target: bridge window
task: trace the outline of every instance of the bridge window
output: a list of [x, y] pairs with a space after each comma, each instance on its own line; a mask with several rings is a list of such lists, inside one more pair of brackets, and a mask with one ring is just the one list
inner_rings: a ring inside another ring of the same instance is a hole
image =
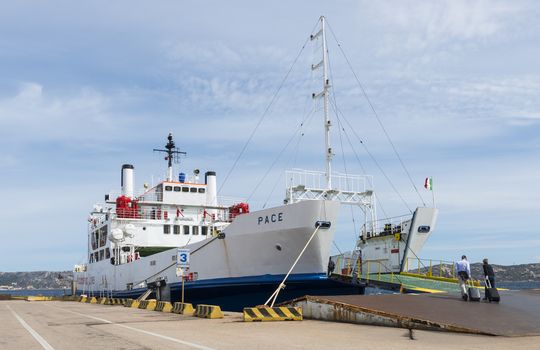
[[175, 186], [174, 189], [175, 192], [180, 192], [181, 191], [181, 187], [177, 186]]
[[194, 235], [198, 235], [199, 233], [199, 227], [197, 226], [193, 226], [192, 229], [192, 234]]
[[183, 228], [183, 232], [185, 235], [189, 235], [190, 233], [190, 226], [188, 225], [184, 225]]
[[197, 188], [193, 187], [191, 188], [190, 189], [191, 194], [192, 193], [196, 193], [197, 192]]
[[182, 187], [182, 192], [189, 192], [189, 187]]
[[198, 191], [200, 193], [205, 193], [205, 188], [199, 188]]
[[166, 234], [170, 234], [170, 225], [164, 225], [163, 228], [163, 233]]
[[173, 233], [176, 235], [180, 234], [180, 225], [174, 225], [173, 228]]
[[207, 235], [208, 231], [208, 227], [206, 226], [201, 226], [201, 235]]
[[172, 191], [172, 186], [165, 186], [165, 191]]

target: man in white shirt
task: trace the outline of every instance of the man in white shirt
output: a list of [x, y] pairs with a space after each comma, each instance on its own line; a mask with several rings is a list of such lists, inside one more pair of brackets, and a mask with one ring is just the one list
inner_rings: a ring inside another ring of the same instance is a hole
[[459, 283], [462, 294], [462, 298], [467, 301], [468, 297], [466, 283], [466, 282], [470, 277], [471, 276], [470, 265], [465, 255], [463, 255], [461, 259], [463, 260], [456, 262], [455, 266], [459, 279]]

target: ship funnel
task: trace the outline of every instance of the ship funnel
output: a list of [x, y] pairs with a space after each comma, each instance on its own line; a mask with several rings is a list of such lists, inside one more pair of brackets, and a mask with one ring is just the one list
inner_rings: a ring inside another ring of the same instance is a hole
[[216, 172], [212, 171], [207, 171], [205, 174], [205, 183], [207, 186], [207, 205], [210, 206], [217, 206], [217, 185]]
[[133, 198], [134, 192], [133, 187], [134, 189], [134, 166], [130, 164], [124, 164], [123, 166], [122, 164], [121, 179], [122, 195], [123, 195], [129, 198]]

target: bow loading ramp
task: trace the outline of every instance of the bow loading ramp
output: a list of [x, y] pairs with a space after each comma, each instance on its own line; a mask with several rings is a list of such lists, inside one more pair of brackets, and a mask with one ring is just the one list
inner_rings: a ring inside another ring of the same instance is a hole
[[443, 294], [397, 294], [375, 295], [311, 296], [306, 296], [280, 304], [284, 306], [302, 307], [304, 318], [321, 320], [416, 329], [448, 331], [477, 334], [508, 336], [521, 336], [540, 335], [540, 290], [525, 290], [501, 292], [501, 303], [473, 302], [464, 302], [457, 295]]

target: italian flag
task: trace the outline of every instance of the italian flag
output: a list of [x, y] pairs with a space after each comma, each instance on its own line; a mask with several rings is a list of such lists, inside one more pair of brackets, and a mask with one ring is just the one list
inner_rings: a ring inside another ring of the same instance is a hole
[[432, 190], [433, 188], [433, 181], [431, 177], [429, 177], [425, 179], [424, 187], [428, 190]]

